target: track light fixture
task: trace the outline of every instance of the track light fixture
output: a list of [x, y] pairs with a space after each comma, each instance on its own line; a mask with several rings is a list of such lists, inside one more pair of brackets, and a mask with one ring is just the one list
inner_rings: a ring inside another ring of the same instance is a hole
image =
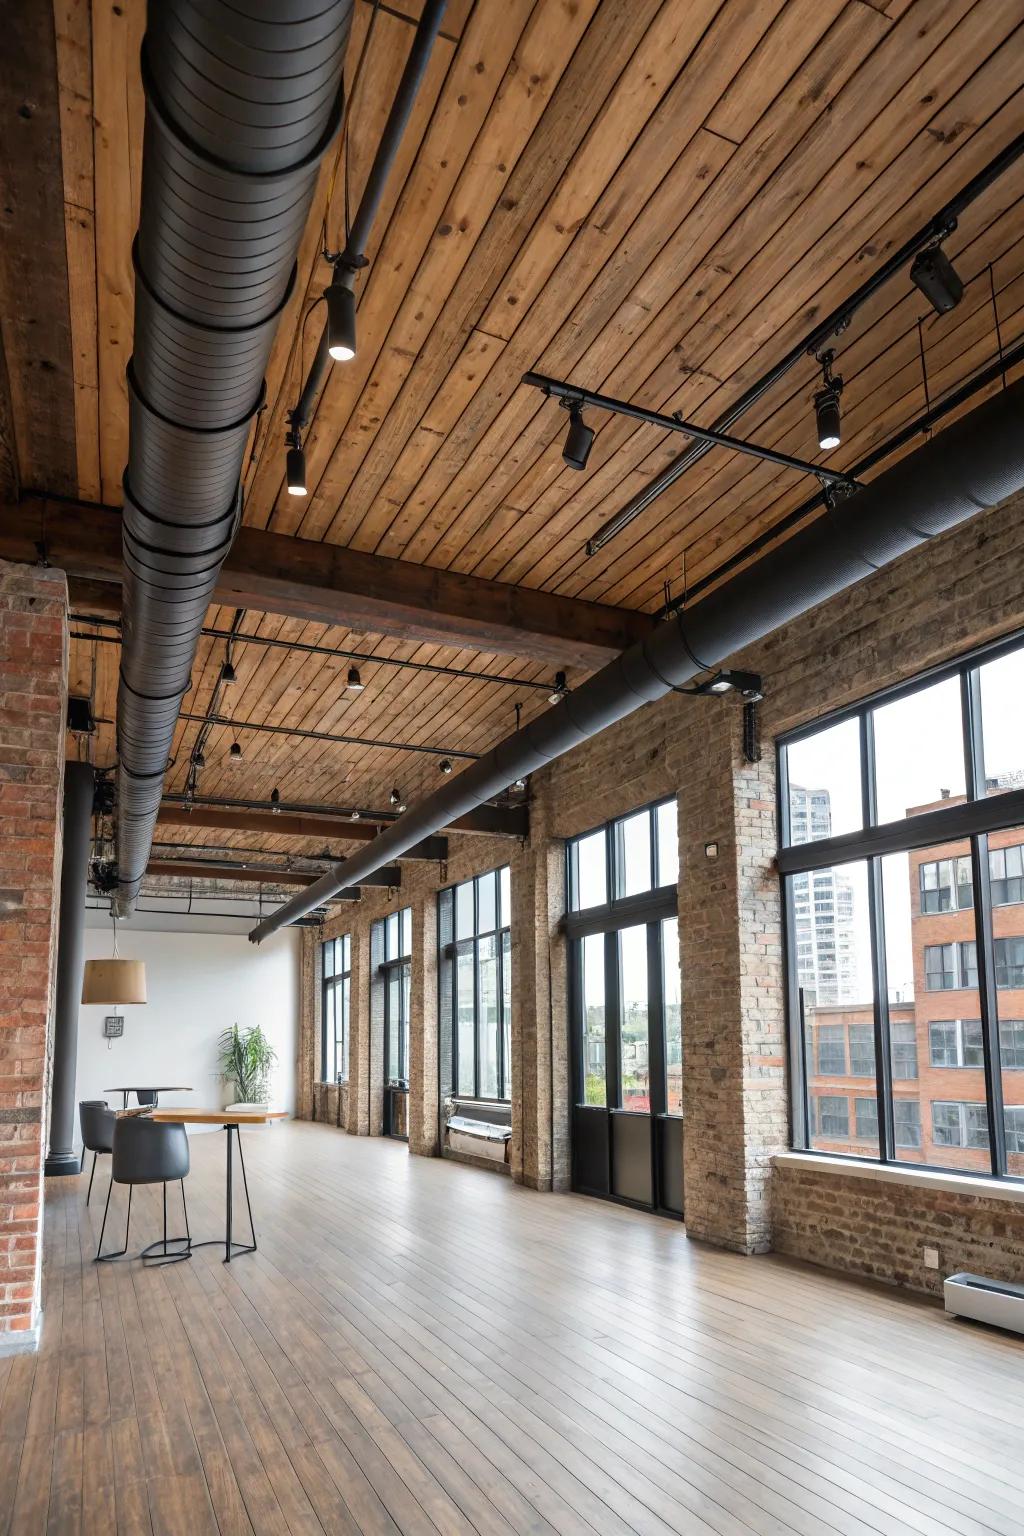
[[942, 247], [937, 245], [918, 252], [910, 268], [911, 280], [929, 302], [936, 313], [942, 315], [951, 311], [960, 301], [963, 295], [963, 283]]
[[446, 758], [440, 762], [439, 766], [440, 772], [444, 775], [450, 775], [453, 771], [453, 767], [451, 761]]
[[564, 397], [560, 403], [569, 411], [570, 420], [563, 451], [563, 460], [568, 466], [580, 471], [585, 471], [596, 431], [584, 422], [582, 402]]
[[357, 809], [353, 809], [350, 813], [350, 820], [355, 821], [360, 820], [361, 812]]
[[844, 387], [842, 378], [831, 372], [835, 354], [830, 348], [819, 355], [823, 373], [823, 387], [814, 395], [814, 402], [819, 448], [826, 451], [839, 447], [841, 440], [841, 425], [840, 396]]
[[763, 698], [763, 687], [760, 675], [742, 671], [721, 670], [715, 673], [708, 679], [700, 683], [691, 691], [699, 695], [721, 695], [735, 691], [747, 702], [757, 702]]
[[301, 436], [297, 428], [292, 428], [285, 437], [288, 447], [286, 458], [286, 483], [288, 493], [293, 496], [307, 496], [305, 457], [301, 442]]
[[270, 798], [271, 804], [271, 809], [273, 814], [280, 814], [280, 805], [281, 797], [279, 788], [274, 787], [271, 792]]
[[348, 669], [346, 688], [351, 691], [362, 691], [364, 687], [357, 667], [353, 666]]
[[222, 686], [232, 686], [236, 684], [237, 680], [237, 676], [232, 663], [228, 659], [222, 666], [220, 673], [220, 682]]
[[554, 686], [548, 697], [548, 702], [553, 705], [557, 704], [569, 694], [565, 670], [556, 672]]
[[396, 787], [392, 789], [389, 799], [391, 806], [400, 813], [405, 811], [406, 807], [399, 789]]
[[231, 743], [229, 750], [229, 760], [233, 763], [241, 762], [243, 755], [242, 745], [236, 741]]
[[354, 272], [347, 269], [340, 271], [336, 265], [333, 280], [325, 291], [327, 311], [328, 353], [334, 361], [349, 361], [355, 358], [356, 350], [356, 302], [354, 290]]
[[205, 755], [200, 749], [193, 754], [192, 761], [194, 768], [200, 769], [205, 767]]

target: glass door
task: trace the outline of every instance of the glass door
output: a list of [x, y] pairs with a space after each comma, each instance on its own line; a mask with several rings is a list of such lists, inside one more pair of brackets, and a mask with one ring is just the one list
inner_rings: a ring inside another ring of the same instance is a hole
[[385, 923], [384, 946], [385, 958], [380, 968], [384, 985], [384, 1134], [402, 1139], [408, 1139], [409, 1041], [409, 1025], [411, 1009], [411, 907], [389, 916]]
[[[640, 812], [570, 845], [571, 912], [565, 921], [571, 944], [572, 1148], [573, 1185], [577, 1190], [676, 1215], [682, 1215], [682, 1030], [674, 851], [674, 803]], [[588, 881], [590, 891], [612, 899], [584, 906]], [[673, 834], [670, 839], [665, 825], [671, 811]], [[603, 849], [594, 841], [604, 836]]]

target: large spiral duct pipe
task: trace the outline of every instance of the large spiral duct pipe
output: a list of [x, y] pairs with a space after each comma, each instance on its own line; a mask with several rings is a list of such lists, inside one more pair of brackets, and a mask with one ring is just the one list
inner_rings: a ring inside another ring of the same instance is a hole
[[161, 0], [150, 5], [141, 63], [146, 105], [140, 226], [135, 243], [135, 345], [128, 373], [130, 416], [129, 460], [124, 480], [123, 550], [125, 563], [123, 637], [118, 706], [118, 883], [115, 911], [131, 912], [146, 868], [180, 704], [186, 692], [204, 618], [241, 515], [240, 473], [252, 417], [261, 404], [265, 368], [280, 315], [293, 289], [297, 251], [307, 220], [322, 155], [340, 126], [343, 72], [353, 0]]
[[344, 862], [340, 863], [251, 931], [249, 938], [257, 943], [396, 858], [412, 845], [649, 702], [654, 702], [916, 547], [1024, 489], [1024, 387], [1022, 380], [994, 397], [697, 604], [693, 610], [663, 623], [555, 706], [507, 738]]

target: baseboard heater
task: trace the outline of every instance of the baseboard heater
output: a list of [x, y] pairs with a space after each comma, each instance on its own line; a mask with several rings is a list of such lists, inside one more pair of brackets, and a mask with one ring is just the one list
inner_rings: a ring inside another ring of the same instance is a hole
[[483, 1122], [467, 1116], [452, 1115], [447, 1122], [447, 1146], [453, 1151], [489, 1160], [503, 1163], [507, 1161], [507, 1149], [511, 1136], [511, 1128], [493, 1123]]
[[1024, 1285], [996, 1281], [963, 1271], [944, 1280], [944, 1299], [947, 1312], [1006, 1329], [1024, 1335]]

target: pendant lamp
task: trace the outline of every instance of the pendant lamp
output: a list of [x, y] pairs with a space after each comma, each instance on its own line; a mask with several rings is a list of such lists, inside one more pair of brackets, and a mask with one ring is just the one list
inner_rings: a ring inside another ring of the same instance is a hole
[[113, 956], [108, 959], [93, 959], [85, 962], [81, 1000], [83, 1004], [147, 1004], [147, 995], [145, 965], [142, 961], [121, 959], [118, 955], [116, 918], [112, 913], [114, 930]]

